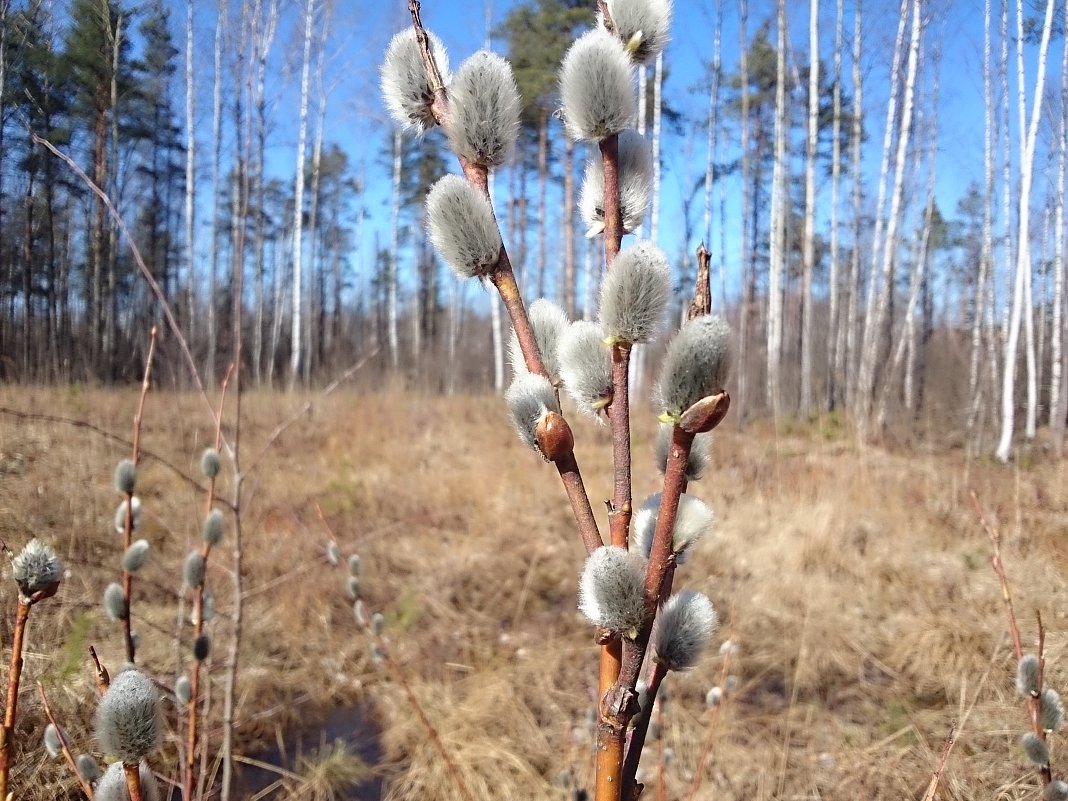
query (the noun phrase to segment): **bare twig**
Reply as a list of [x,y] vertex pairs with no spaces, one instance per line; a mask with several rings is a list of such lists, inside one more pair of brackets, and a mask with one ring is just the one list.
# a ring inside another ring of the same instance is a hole
[[[151,383],[151,368],[157,340],[157,328],[153,326],[150,333],[149,349],[146,358],[144,374],[137,407],[133,420],[133,437],[131,447],[131,460],[135,468],[140,462],[140,444],[145,403]],[[136,651],[132,629],[132,573],[123,567],[121,582],[126,609],[126,613],[122,620],[124,641],[127,661],[132,664],[136,662]],[[131,547],[134,524],[134,487],[125,493],[124,540],[124,553]]]
[[[249,467],[244,471],[246,476],[252,475],[270,450],[283,434],[298,421],[310,413],[314,407],[313,401],[306,401],[299,410],[281,423],[273,430],[258,453],[252,458]],[[380,348],[376,348],[362,357],[322,390],[318,396],[318,401],[324,399],[331,394],[345,381],[353,376],[378,354]]]
[[130,801],[144,801],[144,797],[141,786],[139,765],[136,763],[123,763],[123,767],[127,783]]
[[[719,722],[722,714],[722,710],[728,699],[726,688],[734,648],[730,644],[726,649],[720,673],[719,684],[722,694],[717,704],[713,707],[692,783],[688,797],[688,801],[695,801],[702,782],[707,761],[711,755]],[[734,608],[732,604],[726,642],[733,644],[734,618]]]
[[[1001,533],[997,525],[989,522],[974,490],[969,492],[981,525],[991,541],[992,549],[991,563],[999,582],[1013,644],[1015,660],[1018,665],[1024,654],[1018,620],[1014,609],[1010,587],[1001,554]],[[1036,610],[1038,634],[1038,650],[1039,668],[1037,680],[1038,692],[1025,699],[1031,731],[1042,741],[1046,742],[1046,733],[1041,723],[1041,712],[1045,657],[1044,652],[1045,632],[1040,613]],[[1052,765],[1048,763],[1039,768],[1044,786],[1049,785],[1053,780]]]
[[37,680],[37,685],[43,709],[48,720],[52,724],[56,731],[64,758],[77,780],[88,801],[93,801],[94,793],[88,781],[83,777],[78,769],[75,759],[70,750],[66,736],[56,720],[48,703],[43,684]]
[[[26,411],[0,406],[0,414],[9,416],[19,420],[30,422],[51,423],[65,425],[90,431],[104,439],[127,448],[133,448],[132,442],[91,422],[49,414]],[[140,451],[142,459],[149,459],[162,466],[195,491],[200,493],[207,492],[197,481],[165,458],[141,446]],[[225,499],[216,499],[229,508],[230,504]]]
[[[507,310],[528,370],[533,373],[547,377],[547,372],[537,346],[536,341],[506,248],[502,245],[497,264],[488,277],[496,288]],[[588,553],[603,544],[573,451],[565,457],[555,460],[574,512],[578,529]],[[423,60],[436,93],[431,109],[437,124],[443,124],[448,106],[448,99],[420,14],[421,3],[417,0],[408,0],[408,7]],[[458,161],[467,180],[489,199],[488,170],[483,166],[473,164],[458,155]]]
[[19,688],[24,661],[22,656],[25,630],[32,603],[19,593],[17,603],[15,624],[8,676],[8,680],[3,725],[0,729],[0,799],[6,799],[9,774],[13,762],[12,753],[14,729],[17,716],[17,705]]
[[941,778],[956,741],[957,731],[956,723],[953,722],[944,742],[939,763],[932,775],[929,785],[923,797],[922,801],[934,801]]
[[[198,741],[198,707],[200,691],[200,674],[202,663],[200,659],[194,659],[190,674],[190,699],[187,705],[187,732],[185,748],[185,761],[183,773],[183,798],[187,801],[192,801],[195,781],[196,756]],[[200,551],[204,564],[205,578],[193,590],[192,614],[194,627],[193,637],[194,641],[202,635],[204,627],[203,610],[207,563],[212,549],[212,543],[204,539]],[[215,421],[214,446],[216,450],[220,447],[222,438],[222,422],[227,389],[234,371],[234,365],[231,364],[221,385],[218,407],[214,414]],[[213,512],[216,492],[216,476],[210,476],[206,506],[205,519]]]

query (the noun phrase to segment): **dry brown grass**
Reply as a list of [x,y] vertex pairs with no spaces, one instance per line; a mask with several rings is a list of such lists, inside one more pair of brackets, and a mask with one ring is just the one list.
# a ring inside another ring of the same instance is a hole
[[[738,686],[722,720],[700,799],[897,799],[921,797],[951,722],[970,712],[945,771],[941,799],[1037,798],[1034,780],[1015,744],[1026,720],[1011,691],[1012,661],[988,544],[966,497],[971,486],[999,517],[1005,537],[1004,554],[1028,638],[1034,632],[1030,610],[1041,605],[1047,625],[1050,683],[1065,687],[1068,480],[1064,465],[1034,463],[1013,469],[965,459],[960,453],[861,451],[817,426],[784,435],[718,434],[712,474],[691,488],[715,508],[720,525],[675,581],[708,593],[723,614],[734,603]],[[252,480],[246,512],[246,626],[239,714],[242,752],[258,754],[284,731],[306,726],[337,706],[372,699],[383,729],[384,771],[395,799],[455,798],[446,770],[397,686],[374,668],[343,593],[344,575],[321,559],[328,538],[315,514],[318,503],[346,552],[361,553],[367,603],[385,613],[392,649],[477,798],[565,798],[556,778],[567,768],[588,780],[591,752],[580,736],[595,694],[596,647],[574,604],[583,552],[557,477],[513,440],[502,403],[493,398],[354,393],[331,395],[283,436]],[[111,666],[121,658],[120,632],[97,611],[100,594],[117,569],[120,548],[109,524],[117,498],[111,487],[112,468],[127,449],[86,430],[0,417],[0,538],[17,547],[35,533],[55,543],[71,572],[58,597],[36,609],[30,623],[16,786],[31,791],[20,799],[53,798],[74,787],[59,765],[39,757],[42,716],[31,690],[39,676],[78,750],[90,750],[92,682],[82,654],[91,641]],[[181,559],[198,535],[202,499],[149,457],[139,476],[145,512],[141,533],[154,544],[149,564],[135,584],[135,628],[141,633],[141,662],[168,684],[175,673],[173,638]],[[708,717],[702,698],[719,675],[719,656],[711,656],[698,671],[669,679],[664,736],[675,756],[665,775],[669,799],[686,798]],[[158,393],[149,397],[143,445],[193,475],[211,424],[196,398]],[[127,438],[135,392],[0,389],[0,405],[84,419]],[[575,421],[579,457],[596,510],[611,493],[608,435],[585,421]],[[245,453],[256,454],[274,426],[303,403],[286,395],[246,395]],[[635,434],[636,498],[656,489],[651,422],[643,418]],[[209,577],[219,597],[218,642],[225,636],[228,586],[225,541]],[[14,587],[6,578],[0,588],[0,609],[11,609]],[[6,645],[11,623],[6,612],[0,628]]]

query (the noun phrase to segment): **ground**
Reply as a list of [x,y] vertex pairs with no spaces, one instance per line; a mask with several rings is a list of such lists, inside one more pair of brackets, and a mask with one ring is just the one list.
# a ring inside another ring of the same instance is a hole
[[[237,689],[240,755],[268,763],[286,752],[289,771],[276,773],[277,798],[378,797],[378,790],[331,796],[360,766],[330,741],[358,741],[369,767],[396,799],[457,798],[455,784],[399,680],[404,676],[467,785],[478,799],[563,799],[562,775],[587,784],[592,760],[587,719],[595,700],[597,647],[575,604],[583,551],[555,471],[516,441],[499,398],[340,390],[325,398],[249,392],[242,400],[243,640]],[[799,425],[738,431],[729,417],[715,438],[711,470],[690,490],[714,507],[718,525],[676,577],[675,586],[707,592],[722,618],[714,649],[692,673],[670,676],[659,741],[650,745],[642,775],[668,799],[922,799],[952,724],[957,731],[937,799],[1038,798],[1038,778],[1016,745],[1027,716],[1013,689],[1014,663],[1001,593],[990,565],[991,546],[968,496],[972,489],[1001,527],[1004,556],[1026,645],[1036,639],[1035,608],[1044,615],[1049,684],[1065,688],[1068,475],[1037,450],[1009,467],[953,451],[858,448],[835,417]],[[122,541],[110,522],[119,499],[110,482],[115,463],[127,452],[137,391],[0,387],[0,407],[37,417],[0,412],[0,537],[16,551],[33,535],[54,544],[69,572],[57,597],[34,607],[28,630],[13,783],[20,801],[78,795],[61,761],[48,761],[39,745],[44,722],[35,682],[40,679],[77,752],[90,750],[94,689],[84,650],[92,643],[113,669],[122,664],[121,634],[99,609],[103,588],[117,576]],[[153,544],[148,564],[135,580],[133,618],[140,641],[139,663],[167,687],[190,661],[187,625],[176,648],[182,559],[198,541],[205,504],[197,464],[213,428],[203,399],[158,389],[147,398],[138,489],[145,507],[139,534]],[[219,715],[232,602],[233,520],[228,513],[227,539],[209,560],[208,584],[218,596],[210,714]],[[385,614],[387,646],[399,673],[372,656],[371,639],[355,623],[345,586],[347,571],[326,559],[332,535],[344,556],[361,555],[361,591],[368,608]],[[578,457],[604,531],[603,499],[612,494],[607,430],[573,415]],[[639,406],[634,442],[636,499],[656,490],[652,414]],[[720,682],[727,636],[737,645],[729,666],[731,692],[713,729],[704,695]],[[5,680],[16,590],[5,569],[0,596]],[[297,731],[311,750],[319,722],[332,721],[321,752],[293,759]],[[154,768],[170,777],[178,734],[173,729]],[[694,773],[707,739],[714,744],[695,795]],[[224,458],[222,498],[233,492],[230,462]],[[236,441],[232,396],[223,430]],[[220,732],[214,728],[208,746],[216,754]]]

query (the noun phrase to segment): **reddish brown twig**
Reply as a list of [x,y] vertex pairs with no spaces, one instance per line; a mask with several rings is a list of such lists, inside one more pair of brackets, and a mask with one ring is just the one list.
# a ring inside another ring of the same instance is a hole
[[[187,728],[185,758],[182,783],[184,801],[192,801],[195,782],[197,749],[199,733],[198,722],[198,705],[200,693],[200,676],[202,662],[198,659],[194,659],[190,673],[190,701],[186,704],[187,714]],[[234,366],[231,362],[221,386],[218,407],[214,414],[215,428],[213,446],[218,452],[222,442],[222,422],[227,388],[234,371]],[[203,633],[204,624],[203,615],[205,579],[193,588],[192,618],[194,627],[193,640],[198,639]],[[205,519],[213,512],[216,493],[216,476],[210,476],[208,482],[208,492],[206,503]],[[203,540],[200,553],[204,561],[205,574],[212,547],[210,542]],[[207,743],[202,743],[200,747],[205,748]]]
[[62,753],[68,765],[75,776],[83,792],[89,801],[93,801],[94,797],[93,791],[88,781],[83,777],[78,769],[77,764],[70,750],[66,736],[56,720],[48,703],[43,684],[38,680],[37,685],[43,709],[48,720],[55,729],[60,743]]
[[140,779],[139,765],[135,763],[123,763],[123,767],[127,783],[130,801],[144,801]]
[[[1013,644],[1015,660],[1018,665],[1024,654],[1018,621],[1014,608],[1010,587],[1001,553],[1001,534],[998,526],[989,522],[974,490],[971,490],[970,495],[981,525],[991,542],[992,548],[991,564],[998,579]],[[1042,741],[1046,743],[1046,733],[1041,724],[1042,689],[1043,685],[1045,659],[1044,655],[1045,633],[1040,613],[1036,610],[1038,637],[1038,653],[1039,667],[1037,679],[1038,692],[1025,699],[1031,731]],[[1049,763],[1039,768],[1044,787],[1053,781],[1052,767]]]
[[935,801],[937,790],[947,763],[956,741],[956,737],[957,729],[956,722],[953,722],[944,742],[939,763],[932,776],[927,789],[921,801]]
[[22,656],[25,630],[32,604],[30,600],[23,597],[21,592],[18,597],[11,655],[10,660],[3,726],[0,730],[0,799],[6,799],[9,774],[13,762],[12,752],[14,729],[17,716],[18,693],[24,661]]
[[[158,332],[154,325],[150,333],[150,341],[145,364],[145,369],[138,403],[133,420],[133,429],[131,461],[136,469],[140,461],[140,444],[145,403],[151,381],[151,370]],[[136,650],[133,638],[132,625],[132,573],[124,568],[122,572],[122,589],[127,612],[122,621],[126,658],[132,665],[136,659]],[[129,549],[132,543],[132,534],[134,526],[134,515],[133,506],[134,490],[125,493],[126,498],[124,526],[124,552]]]
[[[503,244],[496,265],[488,277],[497,290],[508,313],[527,367],[529,371],[543,376],[547,375],[506,248]],[[577,526],[588,553],[603,543],[588,497],[585,491],[578,465],[573,452],[555,460],[574,512]],[[434,89],[434,99],[430,109],[439,126],[444,122],[448,106],[448,97],[429,43],[429,38],[421,20],[421,5],[419,0],[408,0],[408,8],[423,61]],[[488,198],[488,172],[485,166],[473,164],[460,156],[456,157],[467,180]]]

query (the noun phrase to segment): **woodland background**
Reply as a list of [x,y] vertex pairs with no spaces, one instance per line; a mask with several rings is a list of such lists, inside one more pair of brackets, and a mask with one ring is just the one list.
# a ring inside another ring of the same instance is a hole
[[[734,325],[738,367],[732,393],[737,420],[845,414],[865,439],[888,428],[1008,457],[1014,435],[1031,441],[1045,424],[1060,445],[1065,421],[1065,150],[1068,91],[1062,2],[903,0],[899,7],[849,0],[798,5],[717,1],[680,8],[675,50],[639,75],[637,125],[658,152],[657,196],[643,235],[659,241],[676,262],[679,308],[690,290],[694,248],[703,240],[713,253],[714,302]],[[133,382],[140,374],[150,325],[161,320],[160,297],[170,303],[206,378],[214,383],[230,363],[239,332],[246,387],[325,384],[366,353],[379,353],[366,375],[439,391],[503,389],[502,317],[495,298],[454,281],[429,247],[422,220],[424,191],[450,166],[440,134],[405,140],[382,119],[374,70],[389,35],[405,23],[404,9],[316,0],[247,0],[219,3],[101,0],[0,0],[0,376],[31,382]],[[567,141],[555,111],[557,64],[575,33],[592,20],[592,4],[560,0],[518,2],[429,5],[424,11],[454,51],[454,63],[484,44],[510,57],[525,102],[523,135],[512,162],[496,176],[497,210],[527,297],[553,296],[575,317],[591,316],[601,267],[574,213],[584,154]],[[42,140],[70,157],[114,202],[160,291],[155,296],[103,201]],[[943,177],[961,163],[960,142],[972,142],[970,182]],[[189,381],[175,359],[162,358],[176,387]],[[163,354],[176,354],[175,338],[164,335]]]

